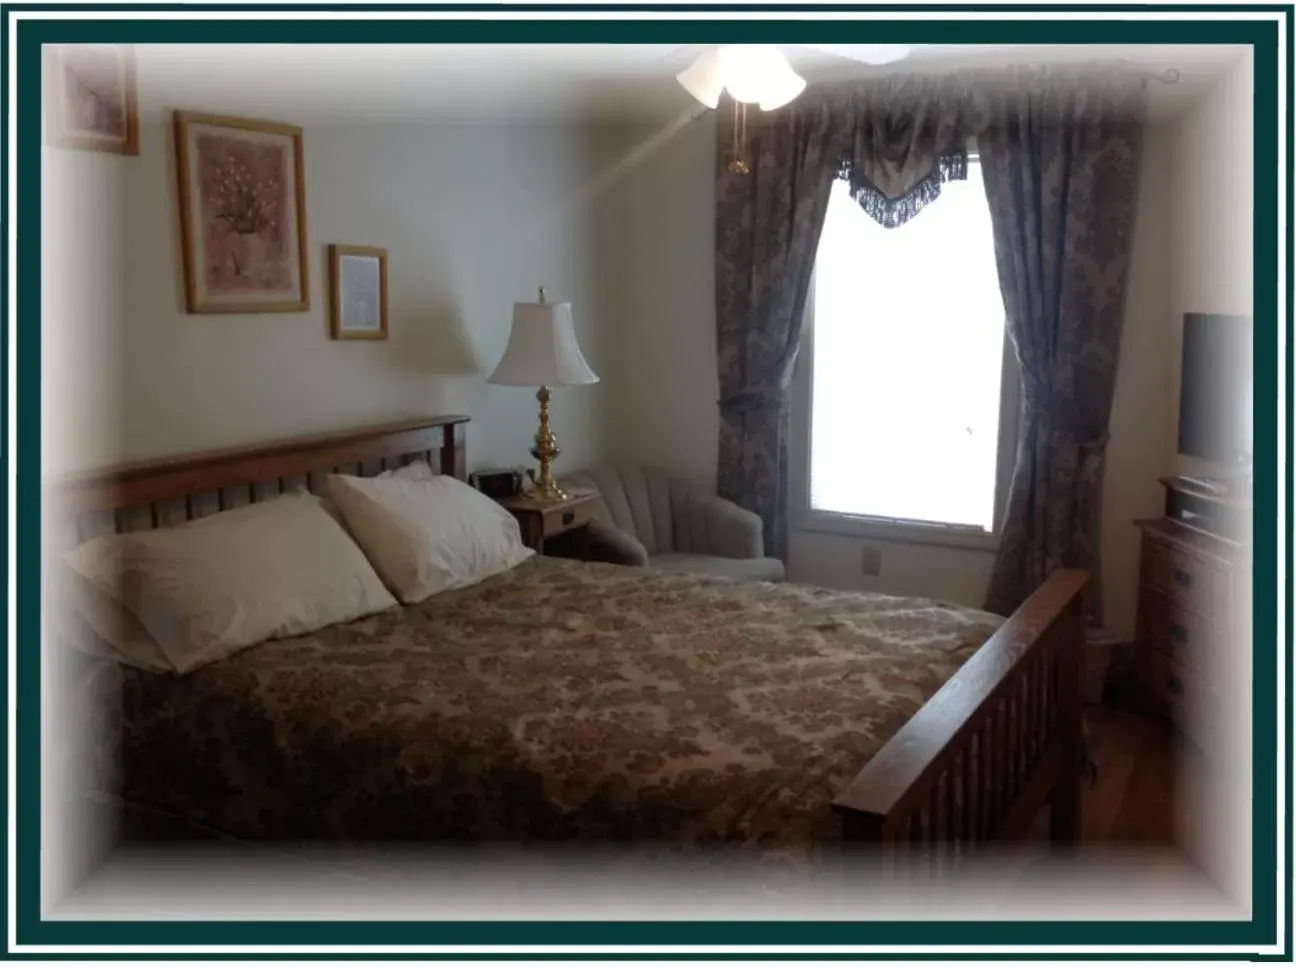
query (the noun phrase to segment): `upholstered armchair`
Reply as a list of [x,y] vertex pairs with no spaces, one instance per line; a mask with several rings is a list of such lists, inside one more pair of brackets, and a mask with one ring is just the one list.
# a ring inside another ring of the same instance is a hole
[[760,581],[783,581],[784,562],[764,556],[762,521],[757,515],[715,495],[668,476],[660,469],[604,466],[565,476],[562,482],[566,488],[596,488],[600,495],[588,536],[598,559],[664,570]]

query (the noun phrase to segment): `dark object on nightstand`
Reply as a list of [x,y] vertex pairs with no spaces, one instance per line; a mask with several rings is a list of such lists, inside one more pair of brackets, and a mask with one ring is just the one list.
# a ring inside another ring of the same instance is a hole
[[1165,517],[1135,522],[1143,530],[1134,667],[1134,691],[1142,706],[1169,718],[1205,752],[1229,748],[1220,733],[1223,725],[1222,707],[1230,690],[1226,688],[1228,671],[1250,660],[1245,604],[1249,549],[1246,525],[1250,514],[1245,495],[1216,494],[1177,477],[1160,480],[1167,489]]
[[594,518],[595,507],[599,496],[596,490],[585,490],[577,492],[572,492],[565,499],[550,501],[539,501],[525,494],[500,500],[500,504],[512,513],[519,523],[523,543],[538,553],[544,553],[544,545],[546,540],[587,526]]
[[515,468],[510,469],[491,469],[475,471],[469,474],[469,484],[487,496],[497,501],[518,496],[522,490],[522,472]]

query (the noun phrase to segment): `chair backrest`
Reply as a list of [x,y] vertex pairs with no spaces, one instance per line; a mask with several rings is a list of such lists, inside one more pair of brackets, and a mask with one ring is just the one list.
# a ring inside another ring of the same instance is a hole
[[676,551],[675,531],[672,512],[672,484],[662,469],[624,466],[601,466],[564,476],[563,481],[568,486],[591,486],[598,489],[600,496],[595,513],[599,519],[634,535],[643,545],[649,556]]

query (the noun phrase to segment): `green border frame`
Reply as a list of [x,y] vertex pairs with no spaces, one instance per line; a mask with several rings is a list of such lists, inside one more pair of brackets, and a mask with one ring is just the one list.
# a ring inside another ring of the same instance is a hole
[[[9,153],[4,154],[5,191],[0,222],[17,215],[17,320],[8,319],[8,236],[2,242],[5,264],[2,418],[8,419],[8,326],[17,326],[16,549],[17,651],[17,857],[17,924],[17,943],[84,947],[75,957],[141,958],[95,954],[98,944],[143,944],[165,949],[194,944],[287,945],[560,945],[686,945],[700,952],[718,945],[1013,945],[1021,953],[980,957],[1027,957],[1026,951],[1067,944],[1156,945],[1279,945],[1291,955],[1290,894],[1285,936],[1278,937],[1275,882],[1281,870],[1291,884],[1292,845],[1275,857],[1277,817],[1276,732],[1281,723],[1292,751],[1292,669],[1287,667],[1287,706],[1278,710],[1271,677],[1255,674],[1253,722],[1253,920],[1249,922],[342,922],[103,922],[41,921],[39,913],[40,775],[40,398],[41,346],[40,181],[41,177],[40,44],[57,42],[278,43],[647,43],[770,42],[967,43],[1248,44],[1254,50],[1254,276],[1256,440],[1276,442],[1278,314],[1277,95],[1280,79],[1287,93],[1287,261],[1287,450],[1291,457],[1292,275],[1292,6],[1288,4],[1149,5],[1113,4],[782,6],[647,4],[631,8],[596,4],[407,6],[258,5],[140,4],[112,8],[122,19],[11,22],[13,13],[104,10],[95,4],[3,5],[5,36],[17,29],[17,211],[10,214],[7,189]],[[851,11],[1064,13],[1092,12],[1218,13],[1224,20],[963,21],[540,21],[131,20],[132,12],[194,11],[480,11],[695,12],[709,10],[764,15]],[[1257,527],[1254,550],[1253,668],[1260,672],[1277,668],[1277,532]],[[1255,454],[1255,520],[1270,521],[1278,508],[1277,449],[1260,447]],[[1278,77],[1279,23],[1226,19],[1241,12],[1285,13],[1286,77]],[[307,959],[407,957],[377,952],[353,955],[271,954],[262,957]],[[1289,548],[1284,603],[1289,663],[1291,656],[1291,557]],[[718,952],[708,957],[751,960],[816,958],[816,954],[728,955]],[[6,44],[0,59],[7,118],[9,52]],[[1290,529],[1293,491],[1288,477],[1283,499]],[[954,951],[908,957],[979,957]],[[520,954],[512,956],[539,959],[583,956]],[[1186,957],[1148,952],[1117,957]],[[1290,830],[1291,773],[1285,786]],[[9,474],[0,479],[0,492],[8,499]],[[473,958],[469,953],[409,957]],[[665,960],[673,955],[612,955]],[[854,959],[867,956],[824,954],[823,958]]]

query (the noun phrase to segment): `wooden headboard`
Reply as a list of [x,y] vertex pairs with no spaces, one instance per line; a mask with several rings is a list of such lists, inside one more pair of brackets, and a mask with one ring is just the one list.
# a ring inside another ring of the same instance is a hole
[[341,473],[369,476],[418,460],[426,460],[440,473],[466,479],[465,433],[467,416],[449,414],[333,433],[126,464],[61,478],[50,483],[46,496],[60,522],[54,541],[65,546],[106,533],[119,533],[171,526],[275,496],[301,486],[319,494],[326,474]]

